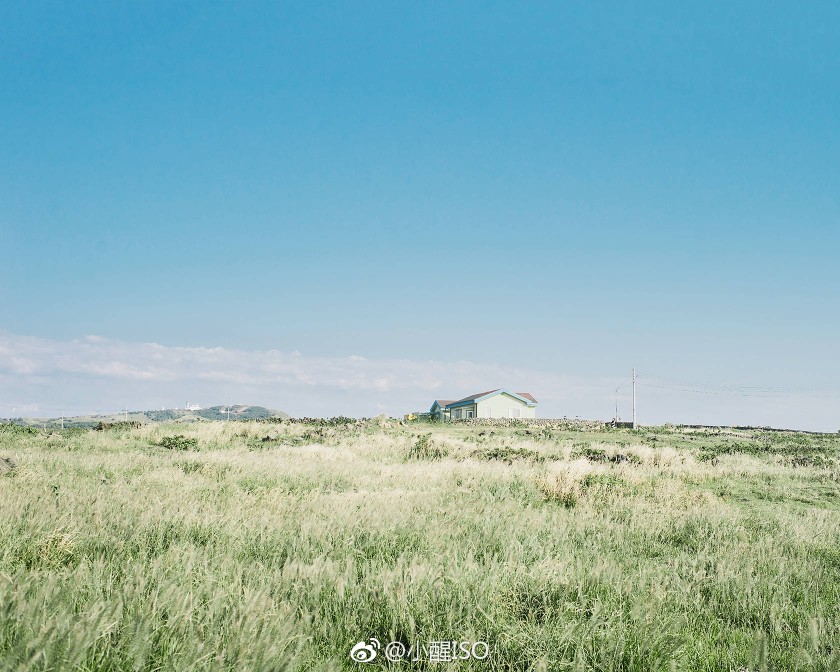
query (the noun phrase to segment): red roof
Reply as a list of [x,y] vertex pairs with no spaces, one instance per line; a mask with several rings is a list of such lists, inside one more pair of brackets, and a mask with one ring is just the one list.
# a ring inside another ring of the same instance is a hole
[[529,393],[525,392],[516,392],[516,394],[529,400],[535,403],[538,403],[536,399]]
[[436,399],[433,404],[436,403],[442,408],[444,408],[448,405],[455,402],[453,401],[455,400],[450,400]]

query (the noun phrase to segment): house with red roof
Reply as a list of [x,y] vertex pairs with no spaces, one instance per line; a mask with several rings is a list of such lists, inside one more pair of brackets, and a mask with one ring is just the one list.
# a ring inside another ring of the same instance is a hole
[[455,400],[435,399],[429,412],[433,419],[450,421],[450,413],[446,408],[448,404],[456,402]]
[[528,392],[512,392],[502,388],[494,390],[473,394],[458,400],[435,400],[430,410],[430,414],[434,417],[441,420],[454,420],[474,418],[536,418],[537,400]]

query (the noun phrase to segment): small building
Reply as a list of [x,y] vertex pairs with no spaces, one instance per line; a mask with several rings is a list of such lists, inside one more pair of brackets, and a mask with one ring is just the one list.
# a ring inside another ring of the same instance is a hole
[[434,416],[437,411],[440,420],[454,420],[474,418],[536,418],[537,401],[530,393],[522,392],[512,392],[502,388],[490,391],[474,394],[456,401],[436,400],[430,412]]
[[432,405],[429,412],[431,417],[436,420],[443,421],[448,421],[450,418],[450,413],[446,408],[448,404],[454,403],[455,400],[446,400],[436,399]]

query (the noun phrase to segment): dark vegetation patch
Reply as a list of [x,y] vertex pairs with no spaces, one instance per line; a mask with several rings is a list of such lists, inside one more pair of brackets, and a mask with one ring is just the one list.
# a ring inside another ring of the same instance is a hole
[[806,455],[795,455],[790,458],[789,464],[794,467],[810,467],[825,468],[834,466],[834,461],[823,454],[818,454]]
[[181,460],[176,463],[176,466],[186,475],[203,471],[206,463],[196,460]]
[[840,578],[840,547],[836,546],[821,546],[812,548],[812,552],[820,564],[823,569],[839,578]]
[[524,460],[536,463],[543,463],[546,459],[546,455],[530,449],[520,447],[514,448],[504,445],[500,445],[485,449],[480,449],[473,452],[472,456],[479,459],[488,460],[500,460],[512,465],[514,460]]
[[416,441],[408,450],[407,457],[410,460],[436,460],[444,457],[449,453],[446,449],[436,444],[433,439],[431,433],[419,435]]
[[14,459],[10,458],[11,457],[0,456],[0,476],[10,476],[15,474],[17,469],[17,464]]
[[536,426],[532,428],[515,431],[515,435],[531,438],[532,440],[541,441],[551,441],[555,440],[555,433],[549,428],[541,428]]
[[[344,427],[352,425],[360,425],[369,423],[370,421],[365,419],[360,420],[344,416],[336,416],[329,418],[287,418],[279,422],[290,424],[303,424],[308,426],[323,427]],[[272,422],[269,418],[266,422]]]
[[[252,438],[249,432],[244,432],[240,435],[246,442],[252,450],[271,448],[277,446],[295,447],[315,444],[328,445],[334,445],[343,440],[351,439],[374,430],[375,426],[372,421],[364,421],[341,416],[335,418],[319,419],[306,422],[302,419],[271,420],[265,424],[274,426],[264,436]],[[302,425],[305,429],[298,434],[291,428],[296,425]]]
[[195,438],[187,437],[183,435],[174,435],[172,436],[167,436],[162,438],[158,444],[160,446],[172,450],[180,450],[178,451],[192,450],[196,449],[198,445],[198,440]]
[[92,428],[96,431],[117,430],[117,431],[135,429],[142,427],[142,423],[138,421],[126,421],[108,422],[100,421]]
[[625,481],[615,474],[609,473],[591,473],[584,476],[581,482],[582,489],[585,490],[596,488],[607,490],[623,488],[627,485]]
[[11,422],[7,422],[3,423],[0,423],[0,435],[4,434],[7,435],[14,436],[33,435],[38,433],[38,430],[33,427],[18,424]]
[[721,440],[703,446],[699,451],[698,456],[701,461],[711,461],[722,455],[743,454],[759,457],[774,455],[786,457],[792,466],[812,466],[821,467],[834,465],[840,446],[840,437],[833,435],[825,435],[766,431],[756,435],[753,440]]
[[577,480],[573,478],[561,479],[554,481],[541,479],[537,486],[544,500],[558,503],[567,508],[574,508],[583,497],[602,506],[612,507],[612,502],[605,497],[611,494],[631,495],[637,493],[637,487],[630,484],[616,474],[610,473],[590,473]]
[[578,447],[572,454],[572,458],[585,458],[591,462],[620,464],[622,463],[637,464],[641,464],[641,460],[636,454],[627,454],[623,453],[607,454],[604,450],[592,448],[588,446]]
[[268,444],[276,441],[279,445],[290,446],[305,446],[315,444],[325,444],[338,437],[330,428],[323,426],[308,429],[301,434],[293,434],[273,436],[270,434],[261,438],[259,443]]

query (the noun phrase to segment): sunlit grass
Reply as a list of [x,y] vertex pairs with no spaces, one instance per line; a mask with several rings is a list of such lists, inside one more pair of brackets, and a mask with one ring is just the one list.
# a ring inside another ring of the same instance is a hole
[[352,644],[372,636],[409,643],[448,639],[488,641],[492,654],[470,670],[839,670],[840,666],[840,474],[837,437],[773,436],[761,432],[691,433],[674,430],[588,432],[395,425],[208,422],[53,434],[0,430],[0,454],[16,464],[0,474],[0,670],[203,670],[360,669],[347,657]]

